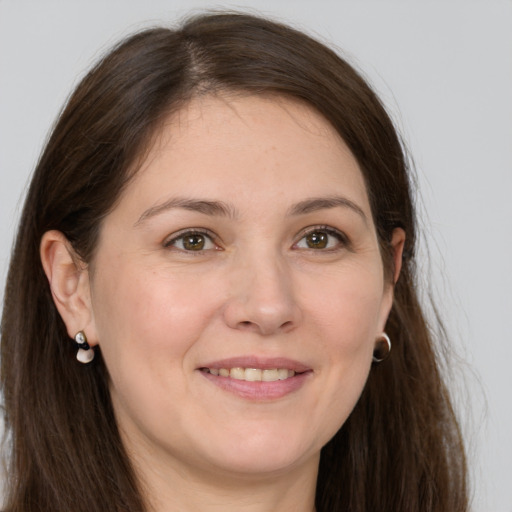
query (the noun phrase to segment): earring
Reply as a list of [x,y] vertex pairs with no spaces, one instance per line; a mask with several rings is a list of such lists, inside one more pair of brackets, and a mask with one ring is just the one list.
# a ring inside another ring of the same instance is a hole
[[372,359],[374,363],[379,363],[383,361],[388,358],[391,351],[391,342],[389,337],[386,333],[382,333],[379,339],[376,341]]
[[86,364],[90,362],[94,359],[95,354],[93,349],[89,345],[85,334],[83,331],[79,331],[75,336],[74,339],[78,346],[78,351],[76,357],[79,362]]

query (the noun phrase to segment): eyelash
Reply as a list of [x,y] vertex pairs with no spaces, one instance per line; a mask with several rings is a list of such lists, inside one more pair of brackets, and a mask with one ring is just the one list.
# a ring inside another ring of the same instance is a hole
[[[323,225],[317,225],[306,228],[299,234],[300,238],[291,247],[296,248],[301,241],[309,235],[316,233],[324,233],[332,237],[336,238],[338,242],[335,247],[327,248],[297,248],[317,252],[333,252],[350,246],[350,242],[347,236],[343,233],[329,226]],[[207,229],[197,228],[192,229],[185,229],[173,235],[171,239],[166,240],[163,244],[164,248],[172,248],[174,244],[188,236],[200,235],[206,237],[215,246],[215,250],[219,248],[215,241],[216,235]],[[175,247],[177,250],[191,254],[198,254],[212,249],[189,250]]]
[[[215,242],[216,235],[210,231],[206,229],[198,228],[193,229],[186,229],[179,232],[173,235],[171,239],[166,240],[163,244],[164,248],[172,248],[173,244],[174,244],[180,240],[184,240],[188,236],[201,235],[208,239],[215,246],[215,250],[219,248]],[[189,254],[200,253],[206,250],[213,250],[211,249],[203,249],[196,251],[177,248],[176,249]]]
[[344,248],[350,247],[350,241],[346,235],[342,232],[336,229],[326,225],[317,225],[306,228],[299,234],[300,238],[294,245],[295,247],[305,238],[309,235],[316,233],[324,233],[337,239],[338,242],[335,247],[327,248],[316,249],[312,248],[303,248],[310,251],[323,252],[335,252]]

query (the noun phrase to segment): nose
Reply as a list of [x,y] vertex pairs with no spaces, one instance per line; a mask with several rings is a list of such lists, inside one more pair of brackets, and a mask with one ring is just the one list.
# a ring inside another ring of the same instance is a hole
[[254,255],[250,260],[246,259],[235,269],[231,268],[230,277],[230,292],[224,308],[224,318],[227,325],[234,329],[254,332],[264,336],[292,331],[299,323],[301,318],[301,311],[296,299],[291,271],[278,257],[267,256],[258,258]]

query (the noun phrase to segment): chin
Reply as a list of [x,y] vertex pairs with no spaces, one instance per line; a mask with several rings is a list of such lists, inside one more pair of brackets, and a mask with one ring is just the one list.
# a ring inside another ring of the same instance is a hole
[[209,457],[211,464],[227,472],[234,473],[241,476],[245,475],[249,477],[258,475],[263,476],[275,475],[288,472],[312,460],[318,461],[321,446],[313,446],[304,440],[300,441],[288,432],[280,435],[273,435],[269,432],[265,433],[254,433],[249,436],[237,436],[224,443],[220,442],[215,445],[215,450],[210,452]]
[[312,454],[307,458],[304,454],[300,457],[283,454],[277,457],[264,453],[260,453],[253,456],[250,460],[246,457],[242,458],[238,457],[230,457],[221,461],[216,464],[223,472],[234,474],[238,478],[262,478],[275,477],[283,474],[287,474],[306,463],[313,458],[317,460]]

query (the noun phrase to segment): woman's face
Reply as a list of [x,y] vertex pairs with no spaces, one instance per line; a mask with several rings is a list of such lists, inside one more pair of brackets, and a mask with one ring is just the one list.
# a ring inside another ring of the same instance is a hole
[[194,100],[166,123],[142,167],[103,224],[90,278],[92,322],[85,333],[101,348],[111,379],[111,394],[122,437],[134,458],[185,468],[254,474],[284,471],[317,461],[320,449],[344,423],[358,399],[368,376],[375,340],[383,330],[392,300],[392,287],[384,281],[382,263],[362,174],[354,157],[326,120],[307,106],[282,98],[210,96]]

